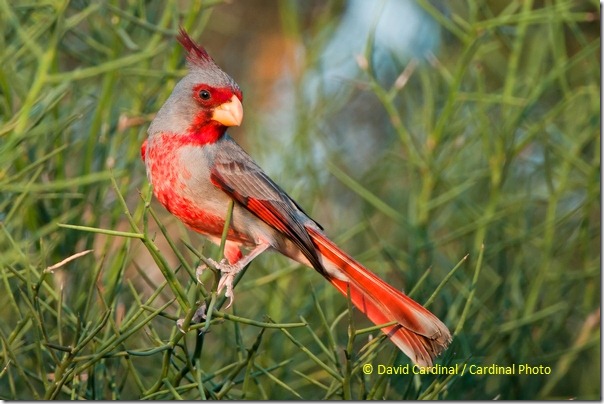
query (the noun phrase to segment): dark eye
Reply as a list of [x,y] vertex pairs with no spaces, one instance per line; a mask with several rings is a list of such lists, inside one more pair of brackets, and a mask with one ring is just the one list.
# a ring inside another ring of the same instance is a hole
[[200,99],[204,100],[208,100],[212,97],[211,96],[210,92],[204,89],[199,91],[199,95]]

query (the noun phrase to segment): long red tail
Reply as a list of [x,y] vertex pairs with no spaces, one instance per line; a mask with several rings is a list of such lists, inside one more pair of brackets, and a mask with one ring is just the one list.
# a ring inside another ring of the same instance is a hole
[[348,281],[329,276],[327,278],[342,294],[347,295],[349,289],[352,303],[374,323],[378,325],[396,321],[398,324],[382,328],[383,332],[409,357],[419,366],[432,366],[434,358],[447,347],[451,339],[451,335],[447,327],[434,315],[418,303],[379,278],[339,248],[332,242],[319,232],[309,228],[309,233],[322,257],[330,263],[330,268],[334,268],[342,274]]

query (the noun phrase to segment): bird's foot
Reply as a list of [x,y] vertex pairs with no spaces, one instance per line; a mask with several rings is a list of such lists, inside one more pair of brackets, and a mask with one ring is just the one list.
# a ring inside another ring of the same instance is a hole
[[200,278],[208,267],[205,263],[201,263],[196,269],[196,278],[198,282],[198,283],[203,284],[203,283]]
[[240,265],[236,264],[230,264],[225,261],[227,260],[223,260],[219,263],[214,263],[216,267],[220,270],[222,274],[217,287],[217,292],[220,293],[226,287],[225,297],[230,298],[226,308],[229,308],[232,304],[234,300],[234,295],[233,291],[235,276],[244,268]]
[[[219,293],[226,287],[225,297],[229,298],[229,302],[226,308],[229,308],[232,304],[234,300],[233,285],[235,277],[242,269],[243,265],[233,264],[229,264],[225,258],[218,262],[210,258],[208,260],[210,264],[221,272],[221,276],[218,284],[217,291]],[[206,264],[202,264],[197,267],[196,272],[197,279],[201,284],[200,278],[202,274],[207,268]]]

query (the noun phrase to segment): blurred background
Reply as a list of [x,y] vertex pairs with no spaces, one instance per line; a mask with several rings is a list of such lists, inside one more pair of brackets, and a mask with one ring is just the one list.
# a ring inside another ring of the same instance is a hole
[[[333,1],[304,0],[110,1],[55,0],[19,3],[0,0],[0,274],[0,399],[351,399],[600,399],[601,212],[600,207],[600,4],[595,1],[431,1],[427,0]],[[229,131],[263,168],[324,227],[331,238],[376,273],[432,310],[455,334],[450,348],[436,361],[441,365],[547,366],[548,375],[395,375],[363,374],[362,365],[405,365],[410,361],[377,331],[363,332],[370,324],[315,272],[270,253],[255,260],[237,286],[234,307],[225,310],[221,299],[215,300],[215,319],[183,334],[175,324],[209,299],[214,277],[205,273],[202,286],[192,277],[200,255],[218,258],[221,251],[184,227],[151,198],[139,152],[149,123],[185,71],[184,54],[174,37],[181,24],[241,86],[244,94],[244,124]]]

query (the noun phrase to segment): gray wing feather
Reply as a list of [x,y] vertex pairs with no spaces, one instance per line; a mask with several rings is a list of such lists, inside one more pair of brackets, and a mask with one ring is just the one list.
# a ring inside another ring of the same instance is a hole
[[245,151],[230,138],[226,137],[221,140],[220,147],[216,147],[211,172],[211,179],[213,183],[262,220],[270,224],[296,244],[311,263],[319,272],[326,273],[314,244],[305,226],[311,224],[321,227],[308,216],[297,203],[286,194],[277,184],[273,182]]

